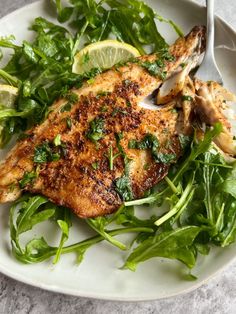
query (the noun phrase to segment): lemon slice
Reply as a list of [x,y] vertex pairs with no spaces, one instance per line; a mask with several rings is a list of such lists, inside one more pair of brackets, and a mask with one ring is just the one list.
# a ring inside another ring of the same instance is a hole
[[81,74],[85,72],[89,72],[93,68],[99,68],[103,70],[108,69],[118,63],[127,61],[131,58],[140,56],[139,51],[131,45],[114,40],[107,40],[94,43],[87,46],[75,55],[72,71],[77,74]]
[[18,88],[14,87],[10,85],[8,85],[0,84],[0,106],[3,106],[8,108],[12,108],[14,104],[18,94]]

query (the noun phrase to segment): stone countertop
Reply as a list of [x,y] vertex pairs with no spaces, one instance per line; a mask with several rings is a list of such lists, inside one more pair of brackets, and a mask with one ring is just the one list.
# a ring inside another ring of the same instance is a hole
[[[235,313],[236,305],[236,262],[206,284],[194,291],[186,295],[159,301],[132,303],[128,303],[104,301],[68,296],[53,293],[29,286],[6,277],[0,273],[0,314],[49,314],[79,313],[84,314],[111,314],[130,313],[135,314],[158,313],[176,313],[174,314],[182,313],[231,314]],[[216,0],[216,12],[236,29],[236,11],[235,0]],[[0,17],[5,15],[24,5],[34,2],[34,0],[14,0],[8,1],[4,0],[0,0]],[[199,3],[204,3],[204,0],[194,0]]]

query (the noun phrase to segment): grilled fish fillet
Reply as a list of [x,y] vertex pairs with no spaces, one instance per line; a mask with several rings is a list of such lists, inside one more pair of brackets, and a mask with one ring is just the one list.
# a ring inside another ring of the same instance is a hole
[[[158,89],[163,82],[164,73],[169,78],[182,70],[183,64],[188,65],[188,72],[196,65],[205,47],[205,27],[196,27],[184,38],[178,39],[174,45],[169,48],[169,57],[162,59],[161,75],[153,75],[151,71],[159,58],[157,54],[144,56],[119,68],[114,68],[99,75],[91,82],[85,82],[80,89],[73,89],[67,97],[60,99],[53,104],[48,118],[40,125],[27,132],[28,137],[18,143],[10,152],[7,158],[0,166],[0,203],[16,200],[23,191],[27,191],[44,195],[56,204],[69,207],[80,217],[94,217],[112,213],[121,205],[124,200],[142,197],[145,191],[153,186],[166,176],[171,163],[176,161],[182,152],[179,135],[185,132],[184,125],[183,112],[175,110],[176,102],[171,102],[154,111],[142,107],[138,104]],[[33,173],[32,180],[24,180]]]

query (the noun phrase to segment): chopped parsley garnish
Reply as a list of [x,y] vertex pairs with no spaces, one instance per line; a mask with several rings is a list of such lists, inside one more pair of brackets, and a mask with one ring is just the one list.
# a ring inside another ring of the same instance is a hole
[[172,153],[173,154],[165,153],[156,153],[154,157],[155,161],[158,162],[166,164],[168,164],[176,159],[176,155]]
[[126,80],[122,80],[124,81],[122,82],[124,86],[125,84],[126,88],[128,86],[132,83],[131,80],[127,79],[125,79]]
[[[124,160],[124,164],[125,168],[123,176],[115,180],[115,187],[117,192],[121,197],[124,201],[131,200],[133,199],[133,195],[132,188],[129,176],[129,166],[130,160],[125,153],[125,152],[120,142],[123,138],[123,133],[117,133],[116,136],[117,147],[121,156],[122,156]],[[118,157],[118,155],[115,156]]]
[[108,111],[108,106],[104,105],[100,108],[100,112],[104,113]]
[[78,102],[79,98],[78,95],[72,92],[70,92],[66,94],[65,97],[68,101],[70,104],[74,104]]
[[116,190],[120,196],[121,196],[122,200],[126,201],[131,200],[133,199],[133,195],[132,190],[130,179],[128,175],[124,174],[124,175],[116,180],[115,183]]
[[71,129],[72,127],[72,122],[71,118],[67,117],[66,120],[66,124],[68,129]]
[[131,107],[131,103],[128,99],[126,102],[126,106],[129,107]]
[[163,71],[163,66],[164,65],[160,66],[160,60],[157,60],[153,62],[146,61],[140,64],[153,76],[157,76],[161,79],[164,80],[166,77],[166,73],[167,72]]
[[192,101],[193,99],[191,96],[187,95],[183,95],[181,99],[183,100],[181,101]]
[[23,177],[19,182],[20,188],[23,189],[25,187],[34,180],[37,176],[36,172],[32,171],[30,172],[25,172],[25,173]]
[[63,106],[62,107],[60,110],[61,113],[70,111],[72,107],[72,104],[68,102],[69,103],[67,103]]
[[98,93],[96,97],[97,98],[103,97],[111,94],[110,93],[109,91],[102,91],[98,92]]
[[45,142],[35,147],[34,154],[34,159],[33,159],[35,163],[42,163],[54,161],[58,161],[60,158],[60,154],[59,156],[58,152],[53,152],[53,151],[48,142]]
[[60,160],[60,158],[65,156],[66,154],[66,150],[65,143],[62,143],[60,137],[57,136],[52,143],[45,141],[41,144],[35,147],[33,161],[36,163],[42,163],[56,161]]
[[104,119],[97,117],[89,123],[89,129],[86,135],[88,139],[89,139],[94,142],[96,142],[102,139],[104,135]]
[[178,138],[179,137],[180,144],[182,149],[184,149],[189,146],[189,143],[190,145],[192,139],[190,138],[192,137],[183,134],[179,134]]
[[120,114],[125,115],[129,114],[128,113],[127,111],[122,109],[123,108],[115,107],[114,110],[113,109],[111,116],[112,114],[112,118],[113,117],[120,113]]
[[150,74],[154,76],[158,76],[160,79],[164,80],[166,77],[167,72],[163,69],[165,69],[165,61],[172,61],[175,59],[166,49],[157,55],[159,56],[158,57],[154,62],[146,61],[139,63],[139,64],[147,70]]
[[59,134],[54,138],[53,142],[55,146],[60,146],[61,144],[61,135]]
[[128,147],[132,149],[141,149],[139,150],[151,149],[152,153],[156,153],[156,152],[159,147],[159,142],[156,136],[148,133],[148,134],[144,135],[146,136],[140,141],[136,141],[138,140],[133,139],[129,141]]
[[138,141],[134,139],[130,140],[128,146],[131,149],[137,149],[144,150],[148,149],[151,150],[151,153],[154,160],[159,163],[159,162],[167,164],[174,160],[176,157],[176,155],[174,154],[162,153],[159,152],[159,141],[155,135],[147,133],[145,136],[141,141]]
[[93,68],[88,72],[84,73],[84,77],[88,79],[87,83],[88,82],[90,84],[92,84],[94,82],[94,78],[99,74],[103,72],[102,71],[100,68]]
[[91,165],[94,170],[98,170],[99,168],[99,162],[97,161],[93,163],[91,164],[93,165]]
[[63,95],[68,101],[60,110],[61,113],[66,112],[71,110],[73,104],[77,103],[79,99],[77,94],[73,93],[74,92],[70,92]]

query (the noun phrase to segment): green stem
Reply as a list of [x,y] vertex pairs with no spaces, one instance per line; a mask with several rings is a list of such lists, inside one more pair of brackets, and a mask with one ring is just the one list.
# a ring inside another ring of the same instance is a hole
[[81,30],[81,32],[77,33],[77,34],[74,46],[72,50],[72,56],[73,58],[76,53],[78,49],[80,42],[81,38],[85,32],[89,24],[89,23],[90,22],[86,21]]
[[20,82],[19,80],[6,72],[4,70],[0,69],[0,77],[2,77],[5,81],[11,85],[12,85],[16,87],[18,87]]
[[122,250],[126,250],[126,246],[122,243],[119,241],[115,239],[111,236],[104,230],[100,230],[100,229],[95,227],[92,222],[88,219],[86,221],[91,228],[99,234],[106,240],[110,243]]
[[223,215],[225,207],[225,203],[223,203],[220,210],[215,226],[215,227],[218,232],[222,231],[220,230],[221,228],[219,227],[221,227]]
[[[104,240],[104,237],[100,235],[92,237],[91,238],[80,242],[63,248],[62,250],[62,254],[70,253],[77,250],[87,246],[90,246],[98,243]],[[153,233],[153,229],[152,228],[142,227],[129,227],[125,228],[115,229],[110,231],[106,231],[110,236],[114,236],[129,233],[141,233],[139,232]]]
[[127,206],[136,206],[146,204],[150,204],[155,202],[156,201],[157,201],[159,195],[163,194],[161,193],[156,193],[151,196],[144,198],[131,201],[128,201],[124,202],[124,205]]
[[159,226],[176,214],[184,208],[185,209],[188,203],[191,199],[189,196],[192,195],[192,194],[194,175],[190,181],[187,186],[182,195],[174,207],[167,213],[155,222],[155,225]]
[[170,179],[166,176],[165,178],[164,178],[167,183],[171,189],[175,194],[179,194],[179,191]]

